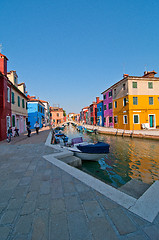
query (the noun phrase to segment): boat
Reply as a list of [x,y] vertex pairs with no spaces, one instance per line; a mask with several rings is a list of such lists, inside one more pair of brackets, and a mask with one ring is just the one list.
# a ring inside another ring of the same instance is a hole
[[53,144],[60,144],[58,143],[62,144],[66,144],[68,142],[68,138],[64,133],[60,132],[56,133],[53,135],[53,142],[52,140]]
[[68,150],[73,152],[75,156],[76,156],[82,159],[83,160],[93,161],[97,161],[103,157],[107,154],[109,153],[109,149],[110,145],[106,143],[102,142],[92,143],[84,142],[82,137],[80,137],[72,139],[71,144],[71,145],[67,147]]
[[85,131],[88,133],[94,133],[94,130],[88,129],[86,127]]

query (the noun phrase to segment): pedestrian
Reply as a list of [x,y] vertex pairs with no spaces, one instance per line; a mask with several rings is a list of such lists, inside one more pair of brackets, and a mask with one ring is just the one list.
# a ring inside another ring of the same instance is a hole
[[31,127],[29,122],[27,123],[27,127],[28,135],[26,136],[30,137],[31,131],[30,127]]
[[10,126],[7,132],[7,138],[8,144],[11,140],[12,134],[12,128]]
[[19,130],[16,126],[14,130],[15,132],[14,137],[19,136]]
[[36,121],[35,125],[34,123],[34,127],[36,130],[36,132],[38,135],[40,126],[38,122]]

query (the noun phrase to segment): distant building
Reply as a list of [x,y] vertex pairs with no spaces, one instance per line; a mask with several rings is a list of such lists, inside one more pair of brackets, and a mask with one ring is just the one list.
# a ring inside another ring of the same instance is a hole
[[64,113],[63,108],[55,107],[50,107],[50,121],[51,125],[56,126],[59,124],[63,123],[64,121]]
[[85,107],[81,109],[83,110],[80,112],[80,121],[83,123],[88,124],[88,111],[89,107]]
[[26,88],[25,83],[22,83],[18,84],[18,77],[16,71],[11,71],[7,73],[7,75],[12,84],[11,87],[11,106],[12,118],[11,123],[12,121],[12,130],[14,135],[14,130],[16,126],[19,130],[19,133],[22,133],[26,131],[26,122],[28,118],[27,103],[28,98],[27,97],[25,93],[26,93]]
[[104,122],[103,111],[103,99],[102,101],[101,99],[97,105],[97,125],[100,126],[104,126]]
[[28,96],[30,95],[26,96],[29,98],[28,102],[27,106],[28,104],[28,123],[29,121],[32,129],[34,128],[34,125],[37,121],[39,124],[41,129],[43,126],[44,121],[45,123],[45,106],[38,98],[37,100],[35,96]]
[[96,97],[96,102],[93,102],[89,107],[89,124],[94,125],[98,124],[97,123],[97,105],[99,102],[99,97]]
[[8,129],[11,125],[11,82],[8,80],[7,75],[7,62],[8,60],[6,56],[0,53],[0,141],[6,139],[7,137],[7,131]]

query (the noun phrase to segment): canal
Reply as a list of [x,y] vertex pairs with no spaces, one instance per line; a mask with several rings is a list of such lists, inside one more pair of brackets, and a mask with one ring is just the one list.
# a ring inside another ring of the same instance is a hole
[[64,131],[67,136],[71,138],[82,136],[85,141],[90,142],[104,141],[110,144],[110,153],[103,158],[96,162],[88,161],[83,161],[82,164],[81,170],[86,172],[107,183],[115,187],[119,187],[121,186],[130,180],[133,179],[141,180],[142,182],[152,184],[155,180],[159,180],[159,142],[154,140],[141,139],[126,137],[98,134],[97,135],[93,134],[78,132],[74,126],[71,125],[66,127]]

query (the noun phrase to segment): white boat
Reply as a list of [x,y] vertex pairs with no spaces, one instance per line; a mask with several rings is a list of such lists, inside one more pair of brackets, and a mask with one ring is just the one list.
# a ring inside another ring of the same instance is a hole
[[93,143],[83,142],[83,141],[82,137],[78,137],[80,138],[76,138],[72,139],[71,146],[67,146],[66,148],[74,153],[74,155],[82,159],[83,160],[93,161],[97,161],[103,157],[108,153],[109,153],[109,144],[103,142],[99,142],[95,144]]

